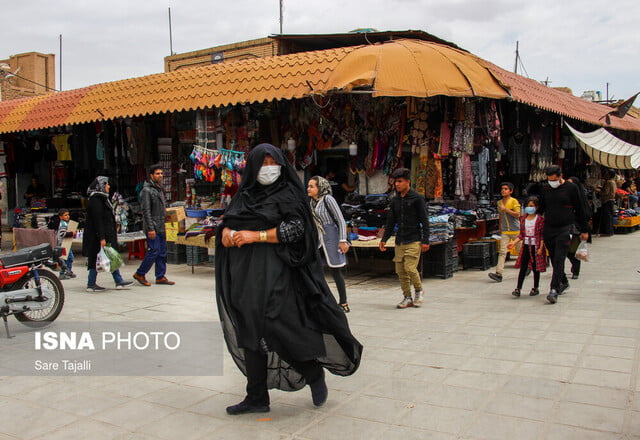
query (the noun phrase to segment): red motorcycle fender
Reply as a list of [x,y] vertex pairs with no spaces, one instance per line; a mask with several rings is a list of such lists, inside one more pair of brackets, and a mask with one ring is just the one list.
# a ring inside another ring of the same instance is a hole
[[29,270],[29,266],[15,266],[17,267],[5,268],[0,268],[0,288],[10,284],[14,283],[23,277]]

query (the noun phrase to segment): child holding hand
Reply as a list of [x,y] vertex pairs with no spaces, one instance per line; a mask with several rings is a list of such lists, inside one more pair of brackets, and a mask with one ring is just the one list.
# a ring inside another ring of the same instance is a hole
[[507,249],[512,249],[518,242],[523,242],[523,246],[521,247],[515,267],[520,269],[518,277],[517,287],[512,293],[513,296],[520,297],[522,285],[528,269],[532,270],[534,277],[534,285],[530,292],[530,296],[534,296],[539,294],[539,287],[540,273],[546,271],[546,256],[542,233],[544,226],[544,220],[543,216],[537,213],[539,206],[539,199],[534,196],[528,198],[524,211],[525,215],[520,218],[520,232],[517,239],[507,245]]

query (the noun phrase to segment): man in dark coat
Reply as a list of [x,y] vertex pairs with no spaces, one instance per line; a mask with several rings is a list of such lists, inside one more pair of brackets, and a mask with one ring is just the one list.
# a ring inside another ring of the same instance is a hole
[[241,403],[226,408],[229,415],[269,411],[269,388],[293,391],[310,384],[313,403],[318,407],[325,402],[328,394],[324,376],[324,367],[334,374],[345,376],[353,374],[359,366],[362,346],[350,333],[346,316],[338,305],[325,280],[318,250],[318,237],[306,193],[295,171],[280,149],[268,144],[260,144],[250,152],[240,188],[224,215],[216,237],[216,294],[219,313],[227,346],[236,364],[247,377],[246,396]]
[[[107,289],[96,284],[97,280],[96,264],[97,256],[103,246],[109,245],[115,249],[118,248],[116,223],[112,207],[109,201],[109,192],[110,186],[107,176],[98,176],[91,184],[88,189],[89,200],[87,206],[85,228],[83,234],[83,254],[87,257],[88,277],[87,292],[103,292]],[[124,281],[118,269],[111,273],[118,290],[131,285],[132,281]]]
[[149,180],[145,182],[140,194],[142,212],[143,216],[143,228],[147,238],[147,251],[143,260],[133,277],[141,284],[145,286],[152,285],[146,279],[146,274],[155,263],[155,284],[172,285],[176,282],[166,279],[166,263],[167,251],[165,223],[166,215],[166,204],[164,192],[162,185],[163,179],[163,168],[159,165],[152,165],[149,169]]
[[563,179],[561,167],[554,165],[547,168],[546,173],[548,182],[540,187],[540,206],[539,213],[543,214],[545,219],[543,239],[550,256],[553,270],[549,293],[547,299],[551,304],[555,304],[559,295],[563,293],[569,286],[564,269],[571,238],[571,231],[574,223],[580,234],[580,239],[586,241],[589,235],[589,230],[582,200],[576,185]]
[[[424,296],[421,277],[417,266],[420,260],[421,253],[429,250],[429,227],[425,201],[423,197],[411,189],[410,172],[407,168],[398,168],[392,174],[397,195],[392,198],[383,236],[380,243],[379,248],[382,252],[386,252],[386,243],[393,233],[396,224],[398,228],[395,241],[394,260],[395,266],[400,282],[403,295],[403,299],[396,308],[418,307],[422,305]],[[415,288],[415,298],[412,298],[411,285]]]

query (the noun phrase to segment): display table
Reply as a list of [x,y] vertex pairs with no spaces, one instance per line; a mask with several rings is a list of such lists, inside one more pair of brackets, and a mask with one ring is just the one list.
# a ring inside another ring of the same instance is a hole
[[[380,256],[387,254],[387,259],[377,258],[375,263],[371,262],[367,266],[368,269],[379,271],[386,271],[393,272],[394,266],[390,259],[395,253],[390,249],[395,247],[395,236],[391,236],[385,244],[387,250],[384,254],[378,250],[381,240],[380,238],[362,241],[356,240],[351,243],[350,253],[352,253],[354,261],[357,265],[359,262],[358,249],[365,250],[370,250],[377,251]],[[418,268],[422,276],[423,273],[424,255],[422,252]],[[448,242],[435,242],[430,244],[431,247],[438,246]]]
[[[202,234],[186,238],[184,235],[178,235],[175,240],[175,244],[178,245],[194,246],[199,247],[210,249],[215,249],[215,236],[211,236],[208,240],[205,240],[205,235]],[[187,265],[191,266],[192,275],[195,271],[194,266],[199,263],[194,262],[195,256],[191,255],[191,259],[189,255],[187,257]]]
[[[136,256],[142,259],[144,256],[146,237],[143,231],[135,231],[137,232],[121,233],[117,235],[118,245],[127,244],[128,250],[128,260],[132,259],[132,257]],[[73,239],[72,243],[79,243],[81,244],[83,240],[82,236],[77,236]]]
[[617,222],[614,225],[614,229],[615,227],[618,232],[622,232],[626,233],[631,232],[640,228],[640,216],[629,217],[619,218]]
[[205,240],[204,234],[193,236],[188,238],[183,235],[177,235],[175,242],[177,244],[203,247],[212,249],[215,248],[215,238],[213,235],[209,240]]
[[455,227],[455,236],[457,240],[458,252],[462,252],[462,246],[471,240],[478,239],[485,237],[494,233],[493,227],[499,223],[499,219],[497,218],[488,220],[480,219],[475,222],[475,227]]

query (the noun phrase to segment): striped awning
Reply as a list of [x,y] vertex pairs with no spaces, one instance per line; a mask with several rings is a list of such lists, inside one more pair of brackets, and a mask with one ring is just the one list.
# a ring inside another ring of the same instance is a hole
[[638,169],[640,166],[640,146],[634,145],[626,142],[614,136],[605,129],[601,128],[592,132],[586,133],[581,132],[575,129],[565,122],[566,125],[591,159],[600,164],[613,169]]

